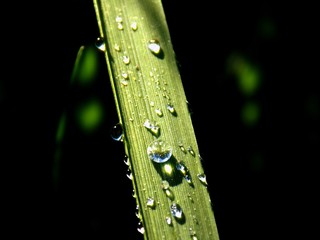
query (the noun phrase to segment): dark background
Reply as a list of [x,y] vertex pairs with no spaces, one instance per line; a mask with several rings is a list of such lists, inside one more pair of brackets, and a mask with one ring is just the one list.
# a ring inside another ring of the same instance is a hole
[[[269,1],[243,2],[219,2],[207,3],[165,0],[163,3],[186,94],[193,112],[192,117],[207,178],[221,240],[242,239],[309,239],[315,232],[316,203],[317,179],[316,163],[319,159],[319,118],[320,114],[317,39],[317,14],[314,6],[289,3],[283,6]],[[113,141],[110,136],[110,129],[118,122],[106,67],[101,63],[99,80],[90,89],[82,90],[70,88],[70,78],[74,61],[80,46],[93,45],[99,34],[92,2],[85,0],[71,0],[38,4],[24,3],[3,7],[2,11],[11,10],[10,17],[3,17],[3,71],[0,88],[2,146],[1,155],[3,183],[3,206],[4,230],[8,230],[10,238],[17,235],[45,239],[77,238],[84,237],[88,239],[110,239],[115,232],[122,239],[143,239],[136,229],[138,225],[131,183],[126,177],[127,169],[123,161],[124,154],[121,143]],[[259,104],[261,113],[256,125],[248,126],[241,120],[241,109],[248,98],[239,90],[235,76],[228,72],[228,59],[235,54],[244,57],[262,70],[262,85],[250,99]],[[91,95],[99,96],[105,110],[104,121],[97,131],[89,135],[80,131],[72,117],[77,104]],[[62,151],[59,186],[56,190],[52,177],[56,149],[55,138],[59,119],[65,110],[69,116]],[[271,32],[263,31],[263,23],[271,25]]]

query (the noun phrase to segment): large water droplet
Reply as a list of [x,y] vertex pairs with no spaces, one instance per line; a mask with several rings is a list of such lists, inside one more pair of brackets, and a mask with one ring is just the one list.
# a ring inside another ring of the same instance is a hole
[[102,37],[98,37],[96,40],[95,45],[99,50],[104,52],[106,50],[106,46],[103,38]]
[[111,130],[111,136],[113,140],[120,141],[122,142],[123,140],[123,132],[122,125],[119,123],[117,123]]
[[158,137],[160,133],[160,128],[157,124],[157,123],[152,121],[148,119],[144,122],[143,126],[149,130],[154,136]]
[[171,158],[172,154],[172,148],[169,144],[162,140],[154,140],[156,141],[151,142],[148,147],[147,149],[147,153],[150,159],[151,160],[158,163],[163,163],[167,161]]

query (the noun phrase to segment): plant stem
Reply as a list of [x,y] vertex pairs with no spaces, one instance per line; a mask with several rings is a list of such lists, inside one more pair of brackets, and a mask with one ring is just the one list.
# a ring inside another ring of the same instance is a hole
[[[132,174],[132,181],[137,205],[145,239],[219,239],[216,224],[199,151],[185,93],[177,65],[163,8],[160,0],[94,0],[94,4],[100,33],[106,47],[105,55],[119,118],[123,133],[123,142],[126,154],[129,160],[129,168]],[[160,160],[169,154],[171,150],[164,147],[172,148],[172,156],[165,163],[159,163],[152,161],[152,156],[148,155],[147,149],[153,141],[167,145],[154,149]],[[179,215],[179,211],[175,207],[181,207],[183,214]]]

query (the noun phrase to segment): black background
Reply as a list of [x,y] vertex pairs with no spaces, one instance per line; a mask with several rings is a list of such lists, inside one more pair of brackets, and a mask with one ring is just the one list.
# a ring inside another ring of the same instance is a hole
[[[240,2],[217,2],[209,3],[164,0],[163,3],[186,94],[193,111],[192,117],[208,182],[217,224],[221,240],[242,239],[308,239],[314,234],[315,224],[311,217],[316,216],[316,163],[319,159],[319,113],[318,62],[316,32],[317,8],[307,5],[289,4],[281,6],[277,3],[258,1],[254,3]],[[87,0],[71,0],[37,4],[25,3],[3,7],[3,12],[8,11],[10,15],[2,20],[3,27],[2,48],[3,56],[0,99],[1,107],[1,128],[3,140],[1,154],[3,185],[4,228],[11,237],[18,236],[46,239],[76,238],[97,239],[111,239],[115,233],[122,239],[142,239],[142,235],[137,231],[137,221],[131,183],[126,177],[127,169],[123,162],[123,150],[121,144],[112,140],[109,133],[117,119],[106,67],[100,66],[101,78],[94,87],[86,91],[71,89],[69,83],[73,65],[80,46],[93,44],[99,34],[92,2]],[[59,119],[64,109],[71,111],[78,102],[92,94],[98,95],[105,107],[104,123],[97,132],[89,136],[80,132],[72,121],[68,122],[62,162],[59,190],[55,190],[52,178],[52,168],[55,151],[55,136]],[[227,58],[234,53],[240,53],[248,57],[263,70],[263,84],[254,98],[261,105],[261,118],[256,126],[248,128],[241,121],[240,110],[245,100],[239,90],[233,77],[226,73]],[[259,34],[259,23],[266,18],[274,24],[275,32],[270,39]],[[257,167],[254,156],[258,156],[261,164]]]

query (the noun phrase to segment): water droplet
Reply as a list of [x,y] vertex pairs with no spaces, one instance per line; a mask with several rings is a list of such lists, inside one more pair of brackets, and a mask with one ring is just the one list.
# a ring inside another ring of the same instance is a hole
[[164,116],[163,115],[163,113],[161,109],[160,108],[156,108],[158,109],[155,109],[156,114],[160,117]]
[[128,81],[124,79],[121,79],[120,82],[122,85],[127,86],[128,85]]
[[162,189],[166,190],[169,189],[170,186],[168,181],[164,180],[161,182],[161,185]]
[[206,187],[208,184],[206,179],[206,175],[203,173],[199,173],[201,174],[197,174],[197,176],[201,183],[203,183]]
[[124,157],[124,162],[128,167],[130,165],[129,160],[129,158],[126,154]]
[[169,189],[170,187],[169,182],[165,180],[163,180],[161,186],[161,187],[164,191],[166,195],[170,200],[174,200],[174,196],[173,192]]
[[124,28],[122,23],[118,23],[117,27],[119,30],[123,30]]
[[195,153],[192,147],[190,145],[188,148],[188,152],[193,156],[195,156]]
[[129,168],[127,171],[126,177],[127,176],[131,181],[132,179],[132,174]]
[[121,16],[117,16],[116,19],[117,24],[117,28],[120,30],[123,30],[123,23],[122,25],[123,20]]
[[153,209],[155,208],[155,202],[153,198],[149,197],[147,200],[147,206]]
[[155,104],[154,101],[150,101],[150,106],[153,107],[154,107]]
[[147,149],[147,153],[150,159],[151,160],[158,163],[163,163],[167,161],[171,158],[172,154],[172,148],[169,144],[162,140],[154,140],[156,141],[151,142],[148,147]]
[[118,23],[122,23],[123,21],[122,17],[121,16],[117,16],[116,19],[117,24]]
[[187,184],[193,185],[191,175],[188,174],[184,176],[185,180],[189,183]]
[[174,197],[175,199],[173,192],[169,189],[168,189],[164,190],[164,191],[166,195],[170,200],[174,200]]
[[192,237],[192,240],[197,240],[196,233],[192,228],[189,228],[189,232],[191,237]]
[[186,153],[187,152],[185,148],[182,143],[179,143],[179,147],[183,153]]
[[138,225],[138,229],[137,227],[138,232],[140,232],[142,234],[146,233],[145,232],[145,230],[141,221],[140,223],[139,221]]
[[123,132],[122,125],[119,123],[117,123],[111,130],[111,136],[113,140],[120,141],[122,142],[123,140]]
[[129,79],[129,77],[128,73],[123,71],[121,74],[121,76],[125,79]]
[[167,104],[167,108],[170,113],[175,116],[177,115],[174,107],[172,104]]
[[155,39],[151,39],[148,43],[148,48],[153,54],[157,55],[161,54],[161,48],[160,43],[159,41]]
[[170,208],[172,215],[177,219],[182,219],[183,217],[183,212],[181,208],[178,204],[174,203],[173,203]]
[[104,52],[106,50],[106,46],[103,38],[102,37],[98,37],[96,40],[95,45],[98,49]]
[[136,205],[136,209],[135,214],[138,219],[141,219],[140,210],[139,209],[139,205]]
[[124,63],[127,65],[130,63],[130,58],[129,57],[125,55],[126,56],[122,56],[124,57],[122,58]]
[[193,109],[192,111],[191,104],[187,101],[186,100],[188,111],[190,115],[193,114]]
[[181,162],[176,164],[176,169],[180,171],[184,177],[188,175],[188,170],[186,166]]
[[156,122],[152,122],[152,121],[148,119],[144,122],[143,126],[149,130],[154,136],[158,137],[160,133],[160,127],[158,126]]
[[131,25],[130,25],[132,30],[135,31],[138,29],[137,22],[132,22]]
[[120,52],[121,50],[120,46],[117,44],[116,45],[115,43],[114,48],[117,52]]
[[167,215],[166,220],[167,224],[171,226],[172,225],[172,221],[171,217],[168,217]]

